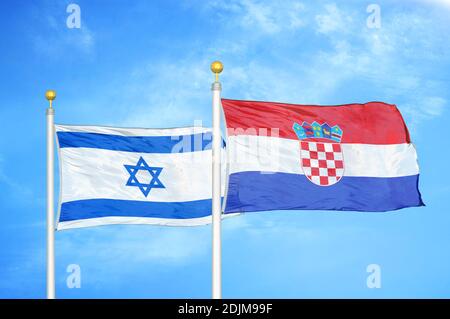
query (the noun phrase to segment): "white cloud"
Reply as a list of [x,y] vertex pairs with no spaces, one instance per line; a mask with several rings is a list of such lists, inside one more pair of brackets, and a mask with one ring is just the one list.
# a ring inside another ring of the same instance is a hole
[[[58,233],[56,246],[59,256],[65,259],[71,257],[75,262],[80,263],[87,259],[94,258],[99,261],[99,265],[108,264],[132,264],[137,265],[147,262],[166,264],[177,264],[189,262],[197,257],[208,253],[208,248],[210,244],[210,229],[206,227],[193,227],[189,228],[177,227],[164,227],[144,225],[129,225],[127,226],[111,226],[71,231],[65,231]],[[82,251],[75,247],[85,247]]]
[[423,102],[423,109],[424,113],[429,115],[432,117],[434,117],[442,115],[447,104],[447,102],[444,98],[440,97],[427,97]]
[[244,6],[245,13],[242,18],[242,24],[251,28],[254,27],[258,28],[264,32],[270,34],[277,33],[285,29],[295,29],[301,27],[303,24],[301,17],[303,6],[301,3],[293,1],[284,1],[258,2],[247,0],[245,0],[240,3]]
[[30,24],[39,23],[41,26],[37,29],[30,29],[31,40],[35,51],[41,54],[54,57],[64,56],[69,51],[74,51],[87,55],[92,54],[95,48],[95,36],[82,17],[81,28],[75,28],[71,29],[66,26],[66,16],[60,14],[66,12],[64,4],[49,3],[45,6],[37,8],[34,17],[35,21],[31,21]]
[[268,240],[268,238],[272,237],[280,238],[279,236],[291,238],[294,241],[300,238],[302,242],[307,242],[316,240],[323,235],[321,232],[314,230],[309,227],[300,227],[296,224],[289,223],[293,220],[285,215],[290,213],[282,212],[260,212],[258,213],[245,213],[236,218],[231,218],[227,220],[227,224],[223,227],[225,231],[223,235],[225,240],[231,240],[235,235],[235,233],[239,233],[240,237],[244,233],[249,236],[252,240]]
[[450,48],[445,34],[435,22],[432,16],[427,16],[413,10],[399,12],[394,10],[388,11],[382,15],[383,23],[381,29],[369,29],[364,26],[359,25],[363,19],[358,19],[358,13],[340,10],[334,4],[328,6],[327,14],[320,14],[316,16],[319,32],[328,35],[333,50],[319,52],[317,62],[310,64],[310,70],[330,78],[328,82],[319,76],[325,92],[338,89],[343,82],[361,79],[370,83],[367,87],[368,92],[375,90],[382,93],[387,102],[396,103],[401,100],[400,108],[408,118],[408,122],[415,129],[419,122],[441,115],[445,110],[446,100],[442,82],[427,74],[422,66],[449,61],[444,55]]
[[210,60],[194,60],[188,57],[175,63],[170,61],[150,62],[133,70],[129,76],[129,80],[124,89],[128,102],[126,107],[130,110],[129,115],[120,121],[120,125],[129,126],[156,127],[172,127],[193,125],[195,120],[205,119],[205,112],[209,111],[211,101],[210,94],[210,87],[214,77],[209,69]]
[[206,9],[211,10],[218,11],[219,16],[227,15],[226,19],[229,24],[231,14],[233,23],[242,26],[256,34],[260,33],[265,34],[275,34],[287,30],[295,30],[304,26],[305,23],[303,19],[304,13],[304,6],[300,1],[284,0],[261,1],[249,0],[235,0],[231,1],[218,1],[208,2]]
[[[222,10],[223,18],[227,23],[218,34],[217,49],[220,53],[223,47],[228,59],[224,74],[224,93],[231,92],[238,98],[247,99],[282,101],[297,103],[332,104],[341,89],[346,85],[362,81],[366,83],[367,94],[391,103],[397,103],[401,109],[409,109],[419,101],[429,100],[430,96],[441,100],[435,100],[433,112],[416,107],[415,112],[423,115],[423,119],[427,119],[431,116],[440,116],[445,109],[442,102],[445,98],[446,91],[440,81],[427,75],[423,65],[441,64],[448,60],[444,53],[450,51],[450,45],[446,39],[446,34],[433,20],[433,16],[428,16],[417,10],[383,10],[382,16],[383,22],[381,29],[369,29],[366,25],[367,13],[363,5],[359,11],[345,5],[332,3],[322,6],[304,5],[294,1],[287,1],[285,5],[281,5],[277,2],[251,1],[233,1],[231,2],[215,2],[206,7],[212,15]],[[303,38],[297,38],[295,34],[279,31],[289,29],[286,14],[297,3],[301,11],[295,15],[301,19]],[[320,38],[320,45],[316,48],[308,44],[306,37],[313,36],[311,43]],[[227,51],[229,43],[236,43],[240,50],[232,53]],[[349,95],[345,101],[340,100],[336,103],[364,102],[355,100]],[[264,54],[260,55],[252,50],[256,48],[264,48]],[[284,46],[289,51],[283,52]],[[215,51],[206,49],[209,53]],[[298,48],[298,54],[293,53]]]
[[71,50],[75,49],[79,52],[86,54],[90,54],[93,52],[95,45],[95,38],[93,33],[85,26],[80,29],[71,29],[55,31],[45,35],[41,34],[35,35],[33,38],[34,49],[41,54],[52,56],[62,56],[66,50]]
[[409,127],[411,131],[416,131],[418,126],[425,120],[429,120],[442,115],[444,112],[447,105],[447,100],[441,97],[433,96],[417,96],[408,103],[404,105],[402,105],[402,109],[409,118]]
[[315,19],[318,27],[317,31],[320,33],[324,33],[326,34],[339,31],[342,32],[347,30],[348,26],[351,22],[351,17],[342,13],[340,9],[334,4],[329,4],[325,5],[324,10],[325,8],[326,13],[321,13],[316,15]]
[[420,0],[418,1],[426,3],[441,6],[450,9],[450,0]]
[[22,181],[18,181],[14,178],[11,178],[7,173],[6,165],[11,165],[11,163],[6,164],[4,158],[0,153],[0,185],[5,185],[4,192],[8,192],[8,196],[11,201],[14,202],[29,205],[33,204],[33,205],[37,204],[42,207],[45,202],[44,198],[41,198],[36,195],[32,188]]

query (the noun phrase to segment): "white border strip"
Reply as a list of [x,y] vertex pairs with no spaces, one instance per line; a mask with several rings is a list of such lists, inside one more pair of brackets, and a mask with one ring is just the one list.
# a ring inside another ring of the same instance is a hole
[[169,128],[156,129],[138,128],[125,128],[102,126],[91,126],[61,125],[57,124],[55,128],[57,132],[73,132],[94,133],[114,135],[125,136],[178,136],[212,132],[212,128],[198,127],[191,127]]
[[[160,218],[138,217],[119,217],[116,216],[112,217],[104,217],[85,219],[63,222],[59,222],[56,230],[60,231],[69,229],[91,227],[109,225],[125,224],[130,225],[148,225],[171,226],[199,226],[211,224],[211,216],[207,216],[198,218],[184,219],[170,219]],[[223,214],[221,219],[238,216],[239,212],[235,214]]]

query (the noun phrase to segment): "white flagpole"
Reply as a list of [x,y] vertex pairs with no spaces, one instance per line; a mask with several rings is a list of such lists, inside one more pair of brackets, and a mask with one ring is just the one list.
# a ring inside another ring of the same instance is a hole
[[221,132],[220,126],[221,102],[221,84],[219,81],[219,74],[223,69],[222,62],[216,61],[211,64],[211,71],[215,74],[215,81],[212,85],[213,101],[212,100],[213,114],[213,130],[212,153],[212,237],[212,299],[222,299],[221,270],[221,188]]
[[55,268],[54,245],[54,170],[54,110],[52,106],[52,102],[56,97],[56,92],[52,90],[48,90],[45,95],[47,100],[49,101],[49,106],[46,111],[47,127],[47,205],[47,299],[55,299]]

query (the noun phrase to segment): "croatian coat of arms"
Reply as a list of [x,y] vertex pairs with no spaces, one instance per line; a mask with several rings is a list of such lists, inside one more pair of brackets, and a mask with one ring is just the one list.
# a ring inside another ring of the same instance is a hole
[[342,179],[344,172],[344,161],[341,143],[343,132],[338,125],[331,127],[326,123],[320,124],[314,121],[313,123],[303,122],[302,124],[294,123],[293,128],[300,141],[300,157],[301,166],[305,176],[313,183],[320,186],[330,186],[336,183]]

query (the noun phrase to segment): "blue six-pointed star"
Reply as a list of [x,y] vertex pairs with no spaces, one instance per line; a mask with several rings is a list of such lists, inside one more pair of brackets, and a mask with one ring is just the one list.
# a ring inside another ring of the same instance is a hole
[[[149,194],[152,188],[166,188],[159,179],[159,176],[163,168],[161,167],[150,167],[141,156],[136,165],[124,165],[130,176],[125,186],[134,186],[139,188],[146,198],[148,194]],[[151,177],[151,179],[148,183],[144,183],[139,181],[136,175],[140,170],[148,171]]]

